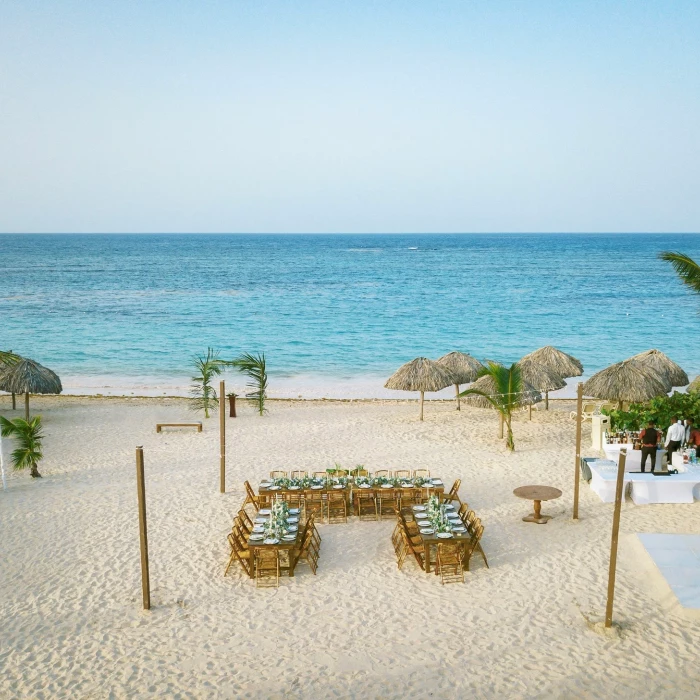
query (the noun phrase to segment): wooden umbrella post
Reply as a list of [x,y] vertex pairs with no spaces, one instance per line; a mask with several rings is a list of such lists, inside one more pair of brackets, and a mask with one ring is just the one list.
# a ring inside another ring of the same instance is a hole
[[423,421],[424,407],[424,391],[420,391],[420,420]]
[[14,392],[11,394],[12,400],[12,410],[16,410],[16,395]]
[[29,401],[30,397],[29,392],[25,392],[25,420],[29,422]]
[[548,391],[545,391],[545,410],[549,410],[549,402]]
[[582,420],[583,382],[579,382],[577,388],[577,408],[576,431],[576,444],[575,467],[573,514],[573,519],[577,521],[578,517],[579,494],[580,476],[581,444]]
[[225,429],[225,381],[220,381],[219,406],[219,417],[220,439],[220,492],[225,493],[226,446]]
[[149,567],[146,512],[145,489],[144,462],[143,447],[139,445],[136,449],[136,466],[137,488],[139,520],[141,564],[143,607],[146,610],[150,610],[150,584]]
[[621,450],[619,460],[616,487],[615,505],[613,521],[609,570],[608,589],[605,622],[605,627],[608,628],[612,626],[612,621],[614,594],[616,571],[616,564],[618,545],[619,529],[624,480],[626,456],[626,450]]
[[457,403],[456,410],[460,411],[461,410],[460,403],[460,388],[459,384],[455,384],[456,392],[456,401]]

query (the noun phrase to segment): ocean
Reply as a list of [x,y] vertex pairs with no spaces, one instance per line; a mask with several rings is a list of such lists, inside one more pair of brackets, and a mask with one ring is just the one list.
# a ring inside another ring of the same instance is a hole
[[[587,376],[611,363],[652,347],[663,350],[692,376],[699,373],[700,297],[684,288],[669,265],[657,259],[659,250],[681,250],[700,260],[700,235],[633,234],[369,235],[25,235],[0,234],[0,347],[32,358],[60,373],[66,393],[169,395],[187,393],[192,357],[214,347],[227,359],[244,352],[266,352],[272,396],[399,397],[382,386],[387,377],[403,363],[419,356],[434,358],[453,350],[508,363],[543,345],[552,344],[580,358]],[[226,377],[230,387],[241,388],[245,382],[233,372]]]

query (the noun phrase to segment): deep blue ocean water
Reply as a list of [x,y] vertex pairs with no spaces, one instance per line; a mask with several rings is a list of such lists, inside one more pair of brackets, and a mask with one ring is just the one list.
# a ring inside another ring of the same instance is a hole
[[191,356],[213,345],[229,358],[243,351],[265,351],[273,381],[378,386],[401,364],[421,354],[433,358],[456,349],[507,363],[544,344],[553,344],[581,358],[588,375],[614,361],[651,347],[662,349],[693,375],[700,371],[700,298],[683,288],[670,267],[656,258],[659,250],[680,250],[700,259],[700,235],[503,235],[0,235],[0,348],[15,350],[56,370],[70,385],[123,386],[149,378],[151,384],[187,383]]

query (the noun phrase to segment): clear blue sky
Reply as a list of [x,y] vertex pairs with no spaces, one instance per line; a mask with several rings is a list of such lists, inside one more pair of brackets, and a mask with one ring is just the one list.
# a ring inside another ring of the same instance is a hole
[[4,0],[0,5],[0,232],[291,232],[700,231],[700,1],[614,2],[512,1],[336,2],[196,1]]

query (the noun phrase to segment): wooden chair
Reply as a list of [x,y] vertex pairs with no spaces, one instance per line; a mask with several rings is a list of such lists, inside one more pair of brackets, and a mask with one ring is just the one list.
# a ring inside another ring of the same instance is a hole
[[316,478],[320,478],[325,479],[329,474],[325,471],[314,471],[312,475]]
[[389,516],[394,520],[399,513],[400,509],[399,507],[400,489],[382,489],[377,491],[378,499],[378,504],[377,509],[380,521],[385,516]]
[[281,470],[270,471],[270,478],[274,479],[279,478],[287,478],[288,476],[288,472]]
[[327,523],[347,523],[347,506],[345,494],[344,492],[329,492],[327,503]]
[[319,552],[314,545],[312,533],[308,532],[303,542],[302,547],[298,555],[298,560],[305,561],[309,566],[315,576],[318,566]]
[[406,550],[412,554],[421,569],[425,570],[425,554],[423,545],[421,543],[412,541],[404,527],[401,527],[401,534]]
[[243,510],[239,511],[239,512],[234,520],[234,524],[237,523],[240,528],[245,534],[247,537],[251,533],[253,528],[253,524],[247,513]]
[[307,475],[307,471],[303,470],[293,470],[291,473],[291,478],[294,479],[301,479],[306,477]]
[[458,514],[462,520],[464,522],[466,515],[466,514],[469,510],[469,507],[467,503],[463,502],[460,506],[458,510]]
[[368,470],[363,468],[361,469],[352,470],[354,476],[368,476],[369,474]]
[[311,515],[315,515],[322,520],[325,515],[325,507],[326,501],[325,494],[319,490],[307,490],[303,493],[305,513],[308,518]]
[[343,477],[347,477],[349,472],[348,471],[348,470],[343,469],[339,469],[334,472],[333,476],[338,478]]
[[249,502],[253,505],[256,510],[260,510],[260,499],[256,495],[249,482],[245,480],[244,484],[246,492],[246,498],[243,504],[243,509]]
[[236,532],[232,531],[227,537],[231,549],[231,553],[225,570],[224,577],[227,573],[235,558],[249,577],[253,577],[252,568],[250,562],[250,553],[244,543],[239,537]]
[[374,476],[377,477],[389,477],[391,476],[391,472],[392,471],[384,469],[386,470],[379,470],[374,472]]
[[436,575],[440,575],[442,584],[449,583],[464,582],[463,555],[463,547],[455,543],[440,543],[437,547],[437,554],[435,568]]
[[394,472],[394,476],[400,478],[404,477],[409,478],[411,477],[411,471],[409,470],[395,470]]
[[392,542],[397,560],[398,569],[401,570],[403,564],[407,553],[407,548],[401,533],[401,524],[399,519],[392,534]]
[[309,530],[311,533],[314,544],[319,552],[320,553],[321,538],[318,530],[315,523],[315,519],[312,514],[309,520]]
[[266,587],[279,587],[280,564],[279,561],[278,550],[274,549],[268,550],[260,549],[256,549],[255,560],[255,576],[257,588]]
[[447,503],[451,503],[454,501],[458,502],[461,506],[462,502],[458,494],[459,487],[461,486],[461,479],[456,479],[451,488],[450,491],[442,495],[442,501]]
[[379,519],[377,495],[375,490],[358,489],[354,491],[355,499],[355,509],[358,516],[359,520],[373,520],[375,521]]
[[480,553],[487,568],[490,568],[488,564],[487,558],[481,544],[481,540],[484,530],[483,524],[481,523],[480,519],[475,517],[472,523],[470,532],[471,536],[470,544],[472,548],[465,548],[465,568],[469,571],[469,560],[473,552],[476,551]]
[[399,508],[409,507],[420,502],[421,498],[420,490],[416,488],[401,488],[397,490],[399,498]]
[[305,513],[305,499],[304,492],[300,490],[301,491],[290,492],[286,492],[282,494],[281,498],[287,503],[290,508],[298,508],[300,512],[300,522]]
[[417,470],[413,470],[413,476],[414,478],[419,477],[427,478],[431,477],[430,470],[426,469],[415,469]]

